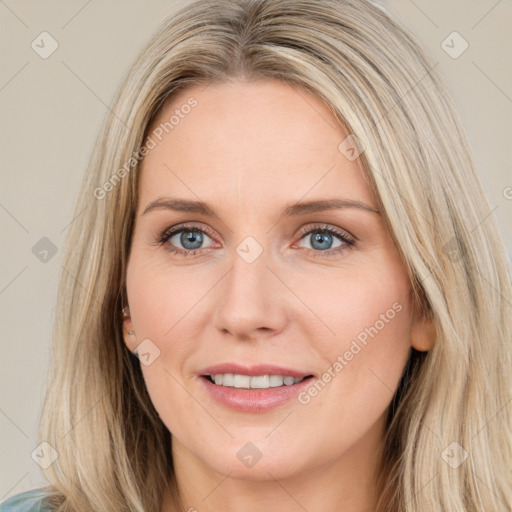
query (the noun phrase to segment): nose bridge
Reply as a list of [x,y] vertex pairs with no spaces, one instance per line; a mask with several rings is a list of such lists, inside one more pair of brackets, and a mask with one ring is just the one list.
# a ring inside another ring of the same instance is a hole
[[279,281],[269,269],[271,255],[268,249],[254,237],[248,235],[234,248],[230,258],[231,267],[221,286],[221,297],[217,305],[216,318],[217,327],[224,331],[228,331],[237,336],[244,337],[250,336],[259,329],[282,330],[287,317]]
[[242,299],[246,294],[243,293],[245,288],[249,290],[259,286],[260,290],[254,289],[252,293],[259,294],[254,298],[258,298],[260,292],[264,292],[265,288],[269,285],[268,278],[269,271],[267,267],[271,256],[269,252],[268,248],[251,236],[248,236],[241,242],[236,247],[232,256],[232,267],[230,279],[230,286],[234,292],[238,294],[242,291]]

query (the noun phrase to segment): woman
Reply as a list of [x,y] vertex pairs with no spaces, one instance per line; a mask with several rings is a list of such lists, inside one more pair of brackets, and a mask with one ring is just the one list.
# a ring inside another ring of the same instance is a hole
[[128,74],[100,134],[76,209],[88,211],[72,224],[60,287],[54,363],[40,430],[44,458],[49,456],[47,488],[13,497],[0,510],[137,511],[297,510],[354,511],[510,511],[512,504],[510,483],[511,291],[505,252],[476,175],[468,145],[452,104],[433,67],[409,34],[379,7],[366,0],[305,0],[219,1],[191,3],[163,24]]

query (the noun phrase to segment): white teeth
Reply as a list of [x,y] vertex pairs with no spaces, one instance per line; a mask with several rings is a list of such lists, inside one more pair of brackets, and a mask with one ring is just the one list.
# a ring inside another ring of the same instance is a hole
[[272,387],[279,387],[283,385],[283,380],[285,379],[281,376],[277,375],[271,375],[269,379],[269,386]]
[[234,374],[218,374],[214,375],[210,375],[215,384],[227,387],[243,388],[248,389],[266,389],[275,387],[288,386],[301,382],[304,378],[296,378],[289,376],[271,375],[253,376]]
[[250,385],[251,377],[247,375],[240,375],[236,374],[235,376],[234,374],[234,387],[237,388],[250,388]]
[[223,376],[223,380],[222,384],[225,386],[229,386],[230,387],[234,386],[234,375],[232,374],[224,374]]
[[262,389],[269,388],[269,382],[270,378],[267,374],[262,376],[257,376],[251,377],[250,383],[250,387],[253,388],[257,388]]

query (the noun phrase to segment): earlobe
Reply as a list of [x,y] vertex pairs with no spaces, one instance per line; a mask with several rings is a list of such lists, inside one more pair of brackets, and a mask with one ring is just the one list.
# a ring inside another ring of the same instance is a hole
[[414,349],[422,352],[430,350],[435,344],[437,335],[434,323],[432,319],[424,315],[423,317],[416,320],[413,324],[411,332],[411,344]]
[[135,350],[136,344],[135,332],[133,326],[130,315],[129,308],[125,307],[122,311],[123,325],[123,338],[126,345],[132,352]]

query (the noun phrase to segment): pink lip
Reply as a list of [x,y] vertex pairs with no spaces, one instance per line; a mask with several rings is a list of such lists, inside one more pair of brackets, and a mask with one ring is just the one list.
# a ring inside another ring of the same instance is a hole
[[296,378],[309,376],[313,373],[306,373],[291,369],[269,365],[261,365],[246,367],[231,363],[225,363],[205,368],[199,372],[199,379],[209,396],[219,404],[236,411],[254,413],[263,413],[290,401],[311,384],[312,379],[305,379],[297,384],[265,389],[244,389],[220,386],[213,383],[205,376],[230,373],[234,374],[258,376],[263,375],[273,375],[290,376]]
[[264,365],[244,366],[233,363],[222,363],[202,369],[197,373],[203,376],[205,375],[228,374],[226,373],[255,376],[268,375],[273,375],[290,376],[296,378],[305,377],[314,373],[310,372],[302,372],[300,371],[273,365]]

